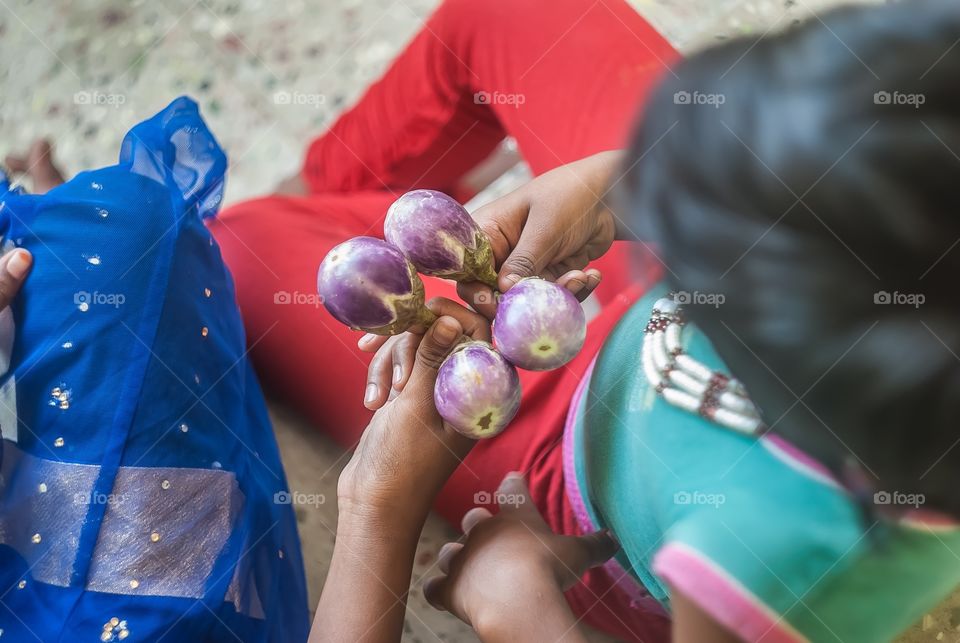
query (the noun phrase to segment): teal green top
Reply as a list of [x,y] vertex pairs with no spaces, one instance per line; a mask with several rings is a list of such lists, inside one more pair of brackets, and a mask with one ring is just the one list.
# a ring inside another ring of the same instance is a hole
[[[586,511],[595,526],[610,528],[623,545],[618,561],[667,607],[669,586],[681,591],[724,625],[746,640],[880,641],[891,638],[920,618],[960,583],[960,530],[953,523],[902,519],[897,522],[865,518],[845,489],[820,465],[778,438],[742,435],[667,403],[647,382],[640,359],[644,330],[654,303],[668,293],[661,284],[632,307],[611,334],[598,357],[586,393],[577,400],[572,423],[574,466]],[[714,370],[729,373],[704,335],[688,324],[683,334],[685,352]]]

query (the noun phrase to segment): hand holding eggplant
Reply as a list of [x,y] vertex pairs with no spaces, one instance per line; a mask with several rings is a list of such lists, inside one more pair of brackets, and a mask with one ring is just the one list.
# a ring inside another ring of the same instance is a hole
[[[362,350],[377,353],[371,365],[363,403],[376,410],[402,391],[410,374],[410,363],[420,341],[416,333],[437,318],[432,308],[445,308],[475,330],[484,325],[476,314],[446,299],[424,306],[423,285],[417,273],[457,279],[463,292],[488,293],[491,302],[473,302],[475,309],[492,318],[496,310],[494,337],[496,348],[488,343],[489,333],[481,340],[455,351],[441,368],[434,396],[435,407],[450,426],[472,438],[492,437],[504,429],[519,409],[520,385],[514,365],[531,370],[548,370],[567,364],[579,351],[585,339],[585,317],[577,299],[586,297],[601,280],[597,270],[580,270],[592,256],[590,248],[594,243],[602,254],[613,240],[603,217],[581,212],[575,202],[557,222],[550,222],[551,234],[528,230],[544,223],[526,202],[527,210],[491,205],[487,211],[510,213],[504,218],[491,217],[494,237],[511,252],[502,262],[500,279],[494,270],[495,248],[462,206],[445,194],[429,190],[415,190],[400,197],[389,209],[385,223],[386,242],[363,236],[336,246],[323,261],[318,276],[318,289],[329,312],[341,322],[368,332],[359,342]],[[539,269],[549,274],[557,267],[569,268],[556,282],[522,278],[520,273]],[[497,305],[492,289],[502,282],[506,292]],[[540,179],[546,193],[557,178],[545,176]],[[543,251],[545,259],[526,261],[534,250]],[[513,239],[503,231],[512,225],[519,230]]]

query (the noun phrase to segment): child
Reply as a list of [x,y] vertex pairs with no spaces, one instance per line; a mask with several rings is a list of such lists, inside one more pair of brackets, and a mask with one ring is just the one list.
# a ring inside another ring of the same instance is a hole
[[[762,43],[735,42],[692,57],[654,95],[632,146],[628,206],[667,264],[666,285],[654,288],[631,309],[605,343],[584,393],[573,409],[574,488],[581,491],[589,525],[610,529],[624,548],[618,558],[649,591],[673,608],[675,641],[720,640],[725,632],[741,640],[888,640],[930,609],[960,582],[960,507],[956,495],[956,432],[949,428],[957,414],[958,347],[953,282],[958,260],[948,250],[960,231],[953,216],[960,203],[952,176],[960,143],[960,98],[955,85],[960,56],[950,50],[960,35],[960,9],[952,2],[927,2],[843,11]],[[733,409],[713,394],[699,400],[700,417],[684,407],[677,380],[645,368],[637,351],[656,336],[656,323],[695,322],[683,330],[683,359],[668,363],[683,372],[696,361],[714,373],[736,374],[759,407]],[[493,570],[478,563],[491,559],[489,543],[474,549],[472,531],[461,559],[453,554],[454,587],[432,586],[444,605],[460,611]],[[720,106],[688,106],[673,100],[696,92],[726,99]],[[672,289],[685,304],[679,319],[666,293]],[[509,528],[491,524],[483,535],[488,542]],[[758,419],[750,436],[735,416]]]
[[[960,140],[958,91],[960,10],[953,2],[932,1],[839,11],[779,37],[726,44],[682,62],[653,95],[627,157],[626,209],[666,263],[665,279],[628,305],[594,361],[593,344],[554,383],[588,372],[571,400],[562,462],[518,458],[515,442],[540,443],[560,438],[550,427],[555,410],[525,390],[524,409],[544,425],[520,424],[474,450],[462,467],[489,484],[491,468],[515,466],[531,478],[530,488],[509,476],[497,494],[508,501],[495,518],[481,507],[463,517],[466,545],[445,547],[438,566],[447,576],[426,585],[429,599],[474,625],[483,640],[581,640],[576,613],[626,638],[649,640],[666,634],[657,629],[669,609],[674,641],[890,640],[960,583],[960,505],[956,497],[956,385],[960,374],[953,274],[960,266],[951,245],[960,234],[954,215],[960,205],[953,177]],[[443,317],[424,339],[412,370],[395,342],[380,348],[387,363],[401,364],[402,393],[379,410],[340,481],[342,530],[314,628],[319,640],[385,635],[388,625],[335,622],[334,616],[358,590],[379,609],[377,576],[401,606],[410,539],[432,496],[467,448],[425,407],[431,370],[442,354],[441,327],[466,328]],[[622,550],[568,594],[569,611],[561,593],[611,549],[599,529],[610,531]],[[546,198],[535,180],[521,191],[535,204]],[[591,601],[583,601],[598,576],[609,585]],[[386,368],[372,371],[370,380],[383,387]],[[364,561],[344,584],[346,564]],[[552,494],[553,484],[566,489],[562,501]],[[577,522],[564,523],[568,505]]]

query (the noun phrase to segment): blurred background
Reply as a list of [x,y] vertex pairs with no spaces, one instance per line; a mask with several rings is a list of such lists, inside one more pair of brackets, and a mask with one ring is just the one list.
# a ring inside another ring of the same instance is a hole
[[[25,149],[34,138],[49,137],[66,174],[115,163],[121,138],[130,125],[155,113],[181,93],[193,97],[230,158],[227,203],[264,193],[299,168],[307,140],[320,133],[378,77],[438,3],[434,0],[133,0],[0,0],[0,156]],[[271,410],[292,490],[325,497],[323,504],[297,507],[313,606],[324,579],[336,529],[335,484],[346,455],[290,410],[273,402]],[[837,0],[630,0],[635,7],[685,53],[734,36],[758,37],[807,18],[813,19]],[[405,635],[406,641],[475,640],[468,627],[426,605],[418,591],[422,579],[431,575],[440,545],[457,535],[439,520],[430,520],[424,533],[416,566]],[[911,629],[903,641],[960,641],[960,599],[954,597]],[[474,200],[478,204],[514,186],[528,175],[521,163]]]

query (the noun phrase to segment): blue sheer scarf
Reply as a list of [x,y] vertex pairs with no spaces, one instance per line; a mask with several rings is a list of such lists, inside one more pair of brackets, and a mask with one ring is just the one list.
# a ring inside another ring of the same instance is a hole
[[230,275],[202,219],[215,216],[222,198],[227,159],[190,99],[180,97],[157,115],[133,128],[124,139],[118,165],[82,173],[45,195],[25,194],[0,181],[0,231],[6,247],[22,246],[34,255],[34,268],[13,306],[0,315],[0,423],[3,436],[0,497],[0,614],[0,629],[14,640],[194,640],[305,641],[309,627],[302,559],[285,479],[263,398],[245,353],[245,338]]

